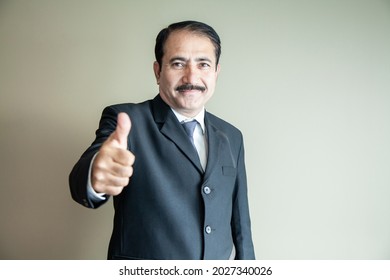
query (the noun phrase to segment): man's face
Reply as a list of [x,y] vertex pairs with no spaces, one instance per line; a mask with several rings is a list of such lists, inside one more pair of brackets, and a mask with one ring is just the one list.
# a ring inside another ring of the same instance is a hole
[[214,93],[216,82],[220,67],[216,65],[215,49],[210,39],[204,36],[184,30],[171,32],[164,46],[164,53],[161,67],[156,61],[154,64],[154,71],[159,87],[160,95],[165,102],[179,113],[188,117],[194,117],[200,112],[206,103]]

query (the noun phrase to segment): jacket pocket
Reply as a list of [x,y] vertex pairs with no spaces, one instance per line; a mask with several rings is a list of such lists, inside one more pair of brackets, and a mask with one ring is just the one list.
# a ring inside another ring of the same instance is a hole
[[222,174],[226,176],[236,176],[236,174],[237,172],[235,167],[231,166],[222,166]]

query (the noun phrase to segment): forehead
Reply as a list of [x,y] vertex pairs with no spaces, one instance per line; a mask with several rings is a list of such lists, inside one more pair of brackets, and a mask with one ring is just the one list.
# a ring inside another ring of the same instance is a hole
[[199,56],[207,56],[211,60],[215,60],[215,48],[210,39],[206,36],[198,33],[185,30],[178,31],[173,31],[169,36],[165,44],[164,49],[164,57],[168,58],[174,56],[179,55],[186,56],[184,55]]

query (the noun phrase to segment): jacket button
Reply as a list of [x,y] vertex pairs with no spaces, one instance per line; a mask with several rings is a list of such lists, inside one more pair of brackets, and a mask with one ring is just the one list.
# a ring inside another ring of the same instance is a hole
[[203,190],[205,194],[210,194],[211,193],[211,189],[207,186],[205,186]]
[[205,232],[208,234],[210,234],[212,230],[210,226],[206,226],[205,228]]

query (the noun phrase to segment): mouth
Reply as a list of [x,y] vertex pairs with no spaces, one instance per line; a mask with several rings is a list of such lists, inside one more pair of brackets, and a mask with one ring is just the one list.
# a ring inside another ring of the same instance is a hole
[[175,90],[182,93],[192,91],[201,91],[203,93],[206,89],[205,87],[201,86],[194,85],[190,84],[183,84],[185,85],[178,86]]

